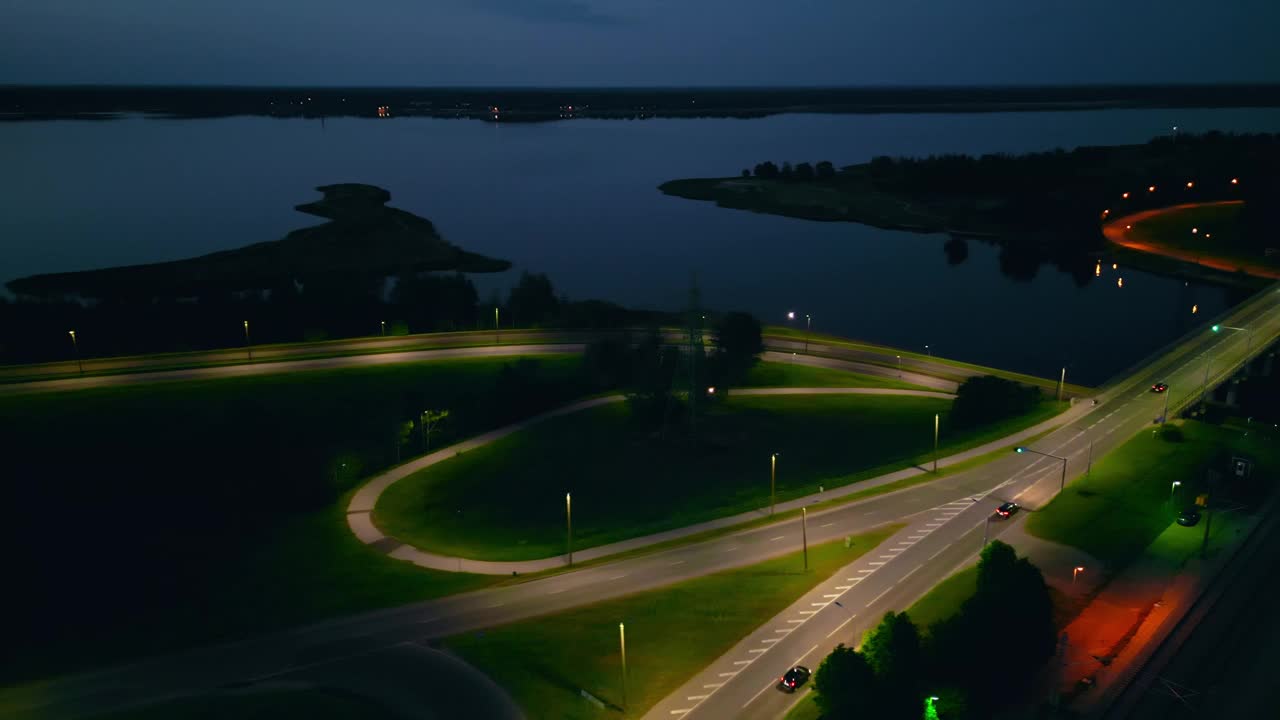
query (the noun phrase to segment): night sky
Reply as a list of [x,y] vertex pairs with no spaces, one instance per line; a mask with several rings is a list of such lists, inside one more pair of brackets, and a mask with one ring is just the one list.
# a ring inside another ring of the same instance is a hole
[[3,0],[0,4],[0,83],[464,85],[854,85],[1280,82],[1280,2],[1273,0],[655,0],[66,0]]

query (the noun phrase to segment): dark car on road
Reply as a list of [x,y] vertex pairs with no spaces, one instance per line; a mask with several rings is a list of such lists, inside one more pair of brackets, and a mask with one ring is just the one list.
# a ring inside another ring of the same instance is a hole
[[1008,518],[1018,510],[1020,506],[1012,502],[1007,502],[1002,504],[996,509],[995,514],[1002,518]]
[[794,692],[795,689],[807,681],[811,674],[810,670],[803,666],[795,666],[786,672],[779,680],[779,686],[787,692]]
[[1193,526],[1197,524],[1201,516],[1199,511],[1194,509],[1186,509],[1179,514],[1176,520],[1177,524],[1188,527]]
[[1165,392],[1168,388],[1167,383],[1159,382],[1152,385],[1151,391],[1155,393],[1161,393]]

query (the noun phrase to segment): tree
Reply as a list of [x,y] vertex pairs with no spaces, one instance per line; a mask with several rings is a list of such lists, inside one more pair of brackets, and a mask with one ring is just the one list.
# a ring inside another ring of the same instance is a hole
[[510,290],[507,304],[515,323],[526,326],[537,326],[555,319],[559,309],[560,302],[547,275],[523,272],[517,285]]
[[723,317],[717,328],[717,346],[716,359],[720,376],[718,382],[725,385],[735,385],[743,381],[748,371],[758,362],[758,357],[764,350],[761,324],[754,316],[743,312],[730,312]]
[[948,423],[956,429],[972,428],[1025,413],[1033,409],[1040,400],[1041,394],[1037,388],[1022,385],[1013,381],[993,376],[981,376],[968,379],[958,388]]
[[751,171],[750,169],[746,169],[744,168],[741,173],[741,177],[746,178],[752,177],[751,176]]
[[881,717],[889,719],[916,720],[920,717],[920,705],[922,698],[920,682],[923,672],[920,633],[906,613],[888,612],[877,627],[872,631],[862,646],[862,651],[875,673],[883,704]]
[[815,172],[817,179],[826,180],[834,178],[836,173],[834,166],[830,161],[821,161],[816,164]]
[[864,655],[840,643],[820,664],[814,676],[815,699],[825,718],[832,720],[841,720],[845,718],[878,717],[880,695],[875,674]]
[[807,162],[803,162],[796,165],[794,169],[795,178],[798,180],[813,180],[815,176],[815,172],[813,166]]
[[781,178],[787,180],[794,178],[794,169],[790,162],[784,162],[779,173]]
[[424,452],[430,450],[430,438],[432,433],[437,427],[441,423],[449,418],[449,410],[443,410],[435,411],[431,410],[424,410],[419,417],[419,424],[423,442]]
[[754,173],[757,178],[770,179],[776,179],[779,175],[779,170],[776,164],[771,161],[767,161],[757,164],[754,168]]

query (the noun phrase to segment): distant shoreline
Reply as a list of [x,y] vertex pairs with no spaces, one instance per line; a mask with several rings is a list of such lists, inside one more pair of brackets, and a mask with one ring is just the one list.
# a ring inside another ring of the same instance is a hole
[[1280,85],[1079,86],[792,88],[398,88],[39,86],[0,85],[0,123],[74,119],[107,121],[141,113],[151,118],[192,119],[243,116],[310,118],[358,117],[386,119],[413,117],[468,119],[499,123],[542,122],[577,119],[756,118],[792,113],[829,114],[878,114],[1096,111],[1106,109],[1280,107]]

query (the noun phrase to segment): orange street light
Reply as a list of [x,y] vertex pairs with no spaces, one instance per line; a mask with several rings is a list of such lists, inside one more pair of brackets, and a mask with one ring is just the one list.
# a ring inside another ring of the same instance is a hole
[[1120,288],[1124,287],[1123,286],[1123,277],[1119,277],[1117,280],[1117,286]]
[[1194,227],[1191,229],[1191,233],[1194,234],[1198,234],[1198,228]]
[[1230,182],[1230,184],[1234,185],[1238,185],[1239,183],[1238,178],[1232,178]]
[[1156,190],[1156,186],[1155,185],[1151,185],[1147,189],[1149,193],[1154,191]]
[[1190,189],[1193,188],[1194,184],[1193,182],[1189,181],[1186,184],[1186,188]]
[[1074,585],[1079,574],[1083,572],[1086,569],[1082,566],[1077,566],[1073,568],[1073,579],[1072,583]]
[[1124,199],[1128,199],[1130,195],[1130,193],[1126,191],[1127,192],[1122,193],[1121,197]]

